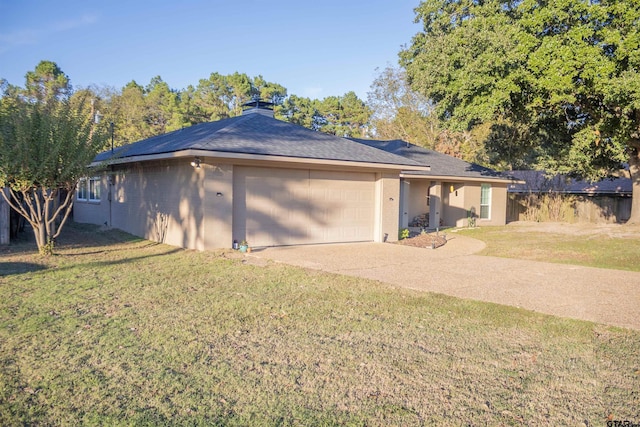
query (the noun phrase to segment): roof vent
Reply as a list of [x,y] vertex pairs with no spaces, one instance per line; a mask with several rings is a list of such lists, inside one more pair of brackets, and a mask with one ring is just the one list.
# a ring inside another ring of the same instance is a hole
[[272,102],[264,101],[259,99],[255,99],[248,102],[242,105],[243,109],[242,115],[257,114],[264,115],[270,117],[274,117],[274,113],[273,109],[274,105]]

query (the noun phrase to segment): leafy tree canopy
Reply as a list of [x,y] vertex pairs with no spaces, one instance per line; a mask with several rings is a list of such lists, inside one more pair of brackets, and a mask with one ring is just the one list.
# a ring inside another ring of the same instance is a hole
[[33,101],[38,101],[42,102],[47,101],[53,98],[57,99],[61,99],[70,95],[72,90],[68,76],[65,75],[55,62],[47,61],[41,61],[33,71],[29,71],[26,75],[26,82],[24,96],[28,97]]
[[487,148],[497,161],[504,161],[507,167],[531,166],[559,172],[566,172],[594,179],[605,176],[626,161],[634,182],[632,221],[640,221],[640,35],[640,0],[617,1],[557,0],[542,2],[531,0],[516,1],[502,0],[426,0],[416,8],[417,20],[422,22],[424,30],[413,38],[411,45],[400,53],[401,63],[406,69],[411,87],[435,102],[437,114],[451,129],[471,129],[482,124],[490,124],[491,131],[487,138]]
[[404,70],[390,67],[381,70],[371,86],[372,91],[368,93],[368,105],[372,111],[371,119],[376,138],[387,139],[401,139],[431,149],[435,148],[439,129],[438,119],[433,112],[433,104],[425,96],[409,87]]
[[79,179],[87,175],[87,168],[99,150],[104,147],[104,136],[95,131],[93,94],[85,90],[70,94],[68,80],[54,63],[41,62],[34,72],[27,74],[26,89],[7,88],[0,100],[0,188],[8,187],[9,193],[0,192],[10,205],[29,222],[33,229],[40,252],[46,254],[52,253],[54,240],[59,234],[71,210],[73,193]]
[[[120,89],[112,88],[95,88],[87,89],[93,96],[96,113],[101,120],[96,128],[111,137],[116,147],[195,124],[219,120],[240,115],[244,104],[258,98],[275,104],[274,113],[277,118],[304,126],[314,130],[341,136],[366,136],[368,132],[372,111],[353,91],[341,96],[334,96],[319,100],[289,95],[286,88],[280,84],[268,81],[261,75],[251,77],[244,73],[236,72],[226,75],[214,72],[207,78],[200,79],[197,84],[181,90],[172,89],[160,76],[154,76],[146,86],[133,80]],[[73,93],[68,78],[54,62],[42,61],[34,71],[28,73],[26,87],[20,94],[34,100],[43,100],[47,98],[63,99]],[[5,94],[14,88],[4,81]]]
[[320,100],[314,100],[293,95],[287,98],[281,107],[276,109],[276,117],[311,129],[344,137],[363,137],[367,135],[372,111],[354,92],[349,92],[342,96],[330,96]]

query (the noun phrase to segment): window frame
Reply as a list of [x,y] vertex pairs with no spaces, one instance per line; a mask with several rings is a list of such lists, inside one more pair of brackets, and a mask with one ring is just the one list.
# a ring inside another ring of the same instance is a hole
[[[491,220],[491,206],[492,192],[492,188],[491,184],[483,183],[480,188],[480,205],[479,220]],[[486,196],[486,201],[485,197],[482,196]]]
[[87,190],[86,188],[88,200],[90,202],[101,202],[101,178],[97,176],[86,179],[87,185]]
[[101,185],[102,181],[101,177],[97,176],[91,177],[84,177],[79,179],[76,189],[76,201],[82,202],[97,203],[101,203],[101,196],[102,190]]
[[76,200],[85,202],[88,201],[88,193],[87,178],[80,178],[77,185],[76,192]]

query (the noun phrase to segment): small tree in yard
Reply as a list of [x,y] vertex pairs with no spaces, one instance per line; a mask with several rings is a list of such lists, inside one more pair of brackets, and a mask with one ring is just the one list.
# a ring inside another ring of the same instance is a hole
[[32,72],[27,74],[27,89],[23,90],[13,87],[6,88],[0,102],[0,188],[9,187],[9,195],[0,192],[13,209],[25,218],[33,228],[37,245],[41,254],[48,255],[53,254],[54,244],[72,210],[73,197],[78,180],[89,173],[87,167],[100,149],[104,147],[105,135],[96,131],[92,98],[87,90],[69,95],[68,80],[54,63],[44,61]]

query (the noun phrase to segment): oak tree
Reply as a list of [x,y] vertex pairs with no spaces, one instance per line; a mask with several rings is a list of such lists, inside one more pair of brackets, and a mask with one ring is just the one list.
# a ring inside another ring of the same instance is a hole
[[601,178],[627,163],[633,183],[633,204],[630,222],[640,222],[640,0],[617,1],[613,0],[553,0],[546,2],[531,0],[425,0],[416,9],[417,20],[422,22],[424,28],[401,53],[401,63],[406,69],[411,87],[435,102],[438,116],[452,129],[467,130],[482,124],[492,126],[487,145],[494,156],[511,164],[523,164],[551,171],[569,173],[589,179]]

